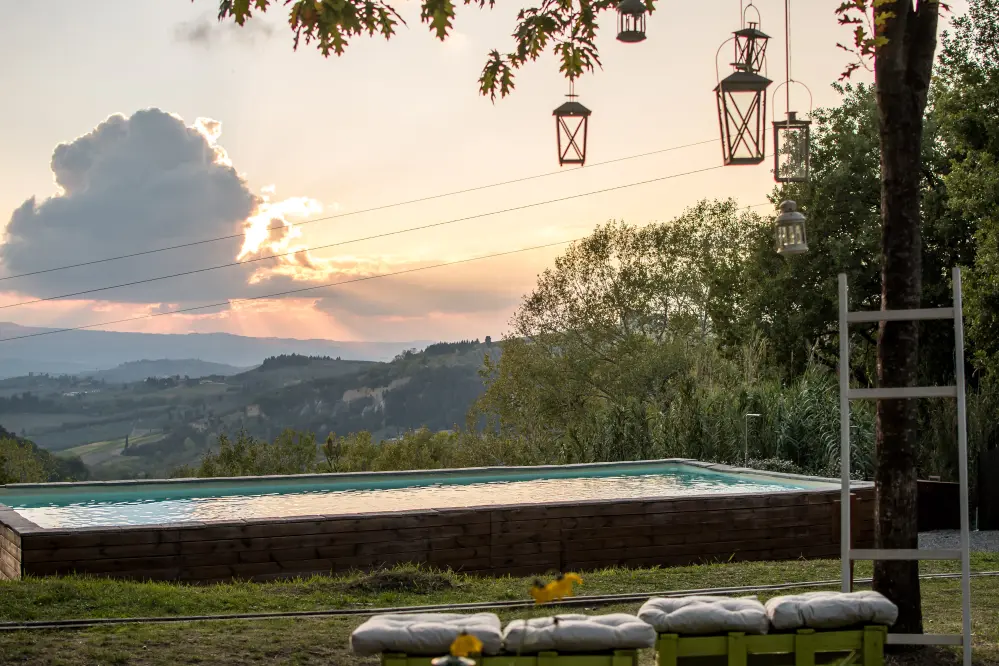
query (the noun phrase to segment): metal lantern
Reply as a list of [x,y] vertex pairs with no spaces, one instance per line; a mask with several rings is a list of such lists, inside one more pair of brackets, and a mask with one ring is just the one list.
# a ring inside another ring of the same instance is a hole
[[795,111],[788,111],[786,120],[780,121],[774,121],[774,175],[775,181],[780,183],[807,182],[809,178],[809,171],[810,121],[798,119]]
[[723,151],[723,161],[725,165],[754,165],[762,163],[765,157],[766,133],[764,129],[766,114],[766,92],[771,81],[765,77],[750,71],[743,65],[736,65],[736,71],[720,81],[715,89]]
[[560,166],[571,164],[585,165],[588,123],[591,111],[575,100],[572,84],[570,84],[570,93],[566,96],[570,99],[554,110],[553,115],[556,120],[557,141]]
[[776,236],[776,250],[779,255],[794,255],[806,253],[808,249],[805,230],[806,217],[796,209],[796,201],[788,200],[780,204],[781,212],[775,220]]
[[618,17],[618,32],[617,39],[622,42],[629,43],[641,42],[646,39],[646,7],[642,0],[621,0],[617,7]]
[[734,32],[735,58],[734,65],[740,65],[745,67],[748,72],[759,73],[764,69],[767,44],[770,37],[758,29],[758,23],[749,21],[749,27]]

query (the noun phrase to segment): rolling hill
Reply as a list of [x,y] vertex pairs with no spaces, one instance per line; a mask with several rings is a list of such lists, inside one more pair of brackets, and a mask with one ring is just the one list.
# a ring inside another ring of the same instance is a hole
[[124,363],[152,359],[178,360],[195,359],[243,368],[255,366],[266,357],[289,354],[375,361],[389,361],[404,350],[425,347],[429,341],[385,342],[343,342],[317,339],[265,338],[242,336],[225,333],[191,334],[162,334],[128,333],[93,330],[78,330],[55,333],[58,329],[26,327],[8,322],[0,322],[0,378],[21,376],[29,373],[76,374],[112,369]]
[[128,383],[142,381],[150,377],[203,377],[213,375],[229,376],[244,372],[250,368],[234,366],[195,359],[184,359],[178,360],[170,359],[144,360],[123,363],[111,369],[81,373],[85,376],[111,383]]
[[[120,382],[107,375],[73,376],[38,375],[0,380],[0,424],[59,455],[78,456],[90,467],[94,478],[130,478],[167,475],[175,468],[198,461],[221,432],[233,433],[242,428],[255,437],[271,439],[287,428],[316,433],[322,439],[330,432],[342,434],[367,430],[379,441],[422,426],[438,431],[464,424],[468,410],[484,389],[479,373],[485,355],[497,356],[501,348],[488,342],[434,343],[421,352],[404,352],[389,362],[339,360],[335,357],[283,354],[265,359],[258,367],[234,374],[218,372],[197,378],[174,371],[132,382]],[[175,370],[181,366],[159,360],[127,365],[129,372],[157,368]]]

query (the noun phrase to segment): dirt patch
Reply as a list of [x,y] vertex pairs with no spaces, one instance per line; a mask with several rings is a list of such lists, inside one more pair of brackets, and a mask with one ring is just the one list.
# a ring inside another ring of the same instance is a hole
[[[928,647],[920,649],[894,652],[886,655],[886,666],[960,666],[962,660],[959,652],[939,647]],[[973,666],[997,666],[995,661],[984,661],[973,658]]]
[[365,574],[344,584],[342,589],[346,592],[373,594],[388,592],[400,592],[418,594],[431,594],[459,587],[447,574],[416,569],[405,570],[381,570]]

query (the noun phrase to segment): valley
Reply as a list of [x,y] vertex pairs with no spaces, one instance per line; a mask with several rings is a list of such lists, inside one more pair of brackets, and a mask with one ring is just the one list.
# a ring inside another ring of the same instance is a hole
[[[63,458],[80,458],[94,479],[164,478],[183,465],[196,464],[222,432],[231,434],[244,430],[254,437],[271,440],[286,428],[315,433],[318,438],[368,430],[376,441],[390,439],[412,429],[446,430],[465,423],[466,413],[484,388],[478,373],[487,354],[497,358],[500,348],[487,339],[484,344],[477,341],[431,344],[422,351],[406,350],[389,361],[363,361],[295,354],[272,356],[250,369],[191,360],[130,362],[106,371],[71,375],[34,374],[0,380],[0,422],[6,429]],[[180,371],[214,370],[215,374],[195,376]]]

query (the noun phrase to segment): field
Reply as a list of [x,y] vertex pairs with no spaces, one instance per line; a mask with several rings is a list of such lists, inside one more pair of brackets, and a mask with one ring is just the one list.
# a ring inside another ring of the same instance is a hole
[[[120,455],[125,446],[126,438],[118,438],[111,440],[94,442],[64,450],[59,455],[78,456],[89,468],[106,462],[112,458]],[[128,438],[129,447],[140,447],[145,444],[154,443],[163,439],[165,434],[158,432],[152,432]]]
[[[124,369],[134,376],[141,371],[158,372],[156,376],[125,382],[107,380],[102,376],[54,376],[42,374],[0,380],[0,426],[37,443],[41,447],[58,455],[79,457],[89,468],[93,479],[169,477],[177,468],[198,463],[222,432],[233,435],[243,428],[254,437],[271,441],[287,427],[317,434],[322,440],[329,433],[371,432],[377,439],[393,437],[425,425],[434,429],[446,429],[463,420],[468,408],[483,388],[477,374],[488,346],[475,343],[444,345],[432,356],[416,354],[387,363],[299,357],[267,358],[260,367],[245,372],[196,378],[166,373],[185,364],[165,361],[145,362]],[[129,436],[129,451],[124,451],[124,437]]]
[[[0,621],[114,617],[152,617],[380,607],[526,599],[529,580],[473,578],[454,573],[404,567],[382,572],[259,584],[239,583],[200,587],[158,583],[127,583],[85,578],[39,579],[0,583]],[[363,618],[330,618],[187,622],[56,631],[0,632],[0,663],[41,665],[128,664],[163,666],[178,664],[298,664],[375,665],[377,659],[353,657],[348,648],[348,636]],[[615,569],[586,574],[581,594],[649,593],[730,585],[746,585],[835,579],[838,574],[838,561],[718,564],[679,568],[635,570]],[[999,576],[973,579],[975,662],[983,666],[999,664]],[[947,633],[960,631],[958,580],[923,581],[923,606],[927,631]],[[999,570],[999,555],[974,555],[973,570]],[[953,662],[954,653],[942,652],[913,663],[946,665]],[[541,614],[540,609],[501,611],[503,620]],[[636,612],[638,603],[599,608],[601,612]],[[953,563],[930,563],[923,572],[952,572]],[[858,566],[857,577],[870,576],[869,566]],[[652,654],[643,653],[643,666],[652,666]]]

